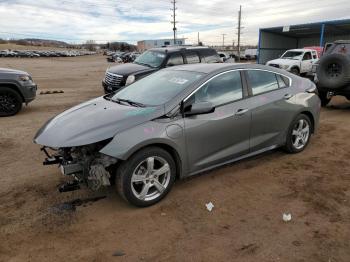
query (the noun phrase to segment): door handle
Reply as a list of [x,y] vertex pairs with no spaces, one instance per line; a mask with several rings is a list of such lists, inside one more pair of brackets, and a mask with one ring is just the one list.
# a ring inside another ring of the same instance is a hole
[[286,94],[282,97],[287,100],[293,97],[293,95],[291,94]]
[[248,109],[238,109],[236,113],[236,115],[243,115],[250,110]]

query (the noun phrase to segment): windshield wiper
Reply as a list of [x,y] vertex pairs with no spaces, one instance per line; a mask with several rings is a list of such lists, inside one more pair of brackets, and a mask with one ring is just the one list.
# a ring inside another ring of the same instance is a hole
[[127,103],[130,105],[138,107],[145,107],[147,106],[143,104],[138,102],[133,101],[126,99],[117,98],[113,100],[118,103],[122,102]]

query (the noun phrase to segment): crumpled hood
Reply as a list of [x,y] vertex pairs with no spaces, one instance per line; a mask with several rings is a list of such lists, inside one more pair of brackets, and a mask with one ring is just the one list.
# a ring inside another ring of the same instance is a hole
[[15,74],[28,75],[28,73],[23,71],[13,69],[5,68],[0,68],[0,73],[8,73],[6,74],[10,73]]
[[164,111],[163,107],[149,107],[145,108],[123,105],[107,100],[102,97],[99,97],[76,106],[58,115],[47,122],[37,133],[34,138],[34,142],[41,145],[57,148],[60,147],[69,147],[87,145],[108,139],[113,137],[119,132],[151,120],[163,115]]
[[107,71],[112,73],[120,75],[127,76],[131,74],[140,73],[142,72],[155,71],[156,69],[134,63],[125,63],[127,64],[122,64],[110,67]]

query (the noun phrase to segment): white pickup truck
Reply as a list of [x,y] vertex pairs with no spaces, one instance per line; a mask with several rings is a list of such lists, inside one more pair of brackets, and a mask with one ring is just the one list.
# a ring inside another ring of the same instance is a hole
[[294,74],[299,75],[304,75],[312,73],[312,65],[320,59],[316,50],[308,49],[292,49],[286,51],[280,58],[266,62],[266,66],[267,65],[279,68],[284,69]]

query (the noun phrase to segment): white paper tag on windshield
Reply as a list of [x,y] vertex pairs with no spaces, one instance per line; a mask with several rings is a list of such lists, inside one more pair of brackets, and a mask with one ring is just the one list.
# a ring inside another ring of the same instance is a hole
[[186,83],[187,82],[189,81],[186,79],[175,77],[172,78],[168,81],[170,82],[182,85]]

